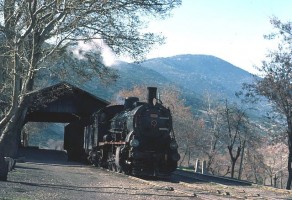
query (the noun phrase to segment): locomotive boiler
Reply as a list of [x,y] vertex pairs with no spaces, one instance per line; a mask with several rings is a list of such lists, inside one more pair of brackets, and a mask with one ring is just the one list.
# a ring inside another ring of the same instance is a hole
[[112,170],[136,176],[169,176],[177,167],[177,163],[180,158],[178,151],[178,146],[173,132],[172,123],[172,118],[170,110],[164,106],[157,97],[157,88],[152,87],[148,87],[148,102],[140,102],[137,97],[130,97],[126,98],[124,105],[111,105],[104,108],[93,114],[90,124],[85,127],[84,138],[84,148],[89,160],[92,164]]

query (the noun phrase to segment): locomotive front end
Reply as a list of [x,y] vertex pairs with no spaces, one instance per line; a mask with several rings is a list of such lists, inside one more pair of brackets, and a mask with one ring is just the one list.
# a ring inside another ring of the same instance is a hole
[[131,147],[130,159],[132,167],[132,175],[168,175],[176,169],[178,160],[180,159],[177,149],[178,147],[172,131],[172,117],[169,109],[164,107],[161,103],[159,103],[156,97],[156,88],[148,88],[148,102],[145,104],[138,107],[132,111],[132,119],[131,117],[132,123],[126,123],[129,125],[128,129],[132,129],[129,140],[129,143]]

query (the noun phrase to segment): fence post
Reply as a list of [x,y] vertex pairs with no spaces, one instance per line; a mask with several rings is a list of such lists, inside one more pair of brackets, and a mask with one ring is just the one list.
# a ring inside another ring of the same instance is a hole
[[201,163],[199,159],[197,159],[195,165],[195,172],[200,173],[202,173],[202,168]]

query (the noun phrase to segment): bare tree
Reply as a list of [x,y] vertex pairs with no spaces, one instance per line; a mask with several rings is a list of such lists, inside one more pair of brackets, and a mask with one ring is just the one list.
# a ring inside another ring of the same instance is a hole
[[288,159],[288,169],[289,175],[286,189],[291,189],[292,173],[292,80],[292,22],[283,23],[278,19],[276,17],[271,18],[271,24],[275,27],[276,32],[265,37],[268,39],[275,39],[278,43],[278,47],[275,51],[270,51],[266,58],[266,59],[258,69],[259,69],[263,78],[261,79],[256,79],[253,84],[245,85],[246,92],[246,96],[250,96],[261,95],[265,97],[269,100],[273,106],[274,110],[285,117],[287,131],[288,141],[289,154]]
[[[201,116],[205,123],[204,126],[204,137],[201,138],[202,144],[205,148],[203,150],[207,157],[207,170],[212,173],[217,173],[216,168],[226,168],[226,173],[219,173],[220,175],[229,174],[234,177],[235,169],[237,162],[239,167],[238,174],[238,179],[241,179],[245,169],[245,165],[244,161],[246,161],[245,156],[247,150],[258,148],[260,136],[257,133],[255,124],[250,122],[248,115],[249,108],[240,108],[237,104],[233,103],[234,104],[229,103],[227,99],[222,102],[221,97],[217,94],[206,93],[204,97],[205,106],[203,108]],[[224,159],[229,157],[230,165],[226,165],[228,161],[226,159],[224,165]],[[218,157],[222,157],[219,161]]]
[[278,179],[283,179],[283,170],[287,170],[287,167],[283,165],[286,160],[287,163],[287,156],[283,155],[284,152],[288,154],[287,147],[285,144],[281,143],[276,143],[278,144],[269,144],[262,148],[261,150],[265,156],[264,158],[265,168],[265,174],[269,176],[271,186],[278,187],[277,185]]
[[[68,0],[64,1],[54,0],[2,0],[0,3],[0,34],[3,46],[5,50],[3,66],[5,73],[1,80],[1,90],[7,92],[5,98],[6,108],[1,107],[2,113],[0,123],[0,152],[6,156],[14,156],[17,148],[17,138],[21,128],[23,125],[23,121],[31,96],[27,95],[34,87],[34,82],[37,75],[42,69],[45,62],[50,56],[63,54],[68,47],[74,48],[79,41],[87,42],[96,39],[107,45],[111,49],[118,55],[127,55],[135,59],[141,59],[149,50],[152,45],[161,42],[163,38],[152,33],[148,33],[143,31],[148,19],[152,17],[166,17],[170,10],[181,4],[181,0],[155,0],[151,1],[113,0]],[[84,55],[93,64],[90,72],[97,72],[97,74],[101,74],[100,68],[104,66],[102,62],[91,55]],[[2,161],[0,159],[0,170]]]
[[[202,117],[205,123],[204,124],[204,133],[205,131],[204,137],[200,139],[204,141],[206,141],[200,144],[205,147],[201,149],[203,150],[207,156],[207,171],[212,172],[214,171],[213,167],[215,164],[216,157],[219,155],[219,151],[222,151],[224,144],[221,140],[223,139],[223,123],[222,118],[220,112],[221,108],[220,104],[218,100],[214,94],[206,93],[204,96],[205,107],[202,111]],[[207,139],[203,140],[203,138]]]
[[262,152],[260,148],[258,149],[251,148],[247,148],[246,155],[244,158],[245,161],[244,164],[242,175],[244,177],[248,180],[256,183],[257,184],[264,184],[266,164],[265,166],[264,161],[264,156],[265,156],[264,152]]
[[228,152],[229,152],[231,164],[231,177],[234,177],[235,169],[235,165],[237,161],[240,156],[241,151],[245,148],[246,143],[250,136],[250,132],[247,125],[249,122],[246,112],[240,109],[235,105],[229,105],[227,100],[225,100],[225,103],[223,109],[221,113],[223,120],[223,130],[224,136],[222,137],[226,138]]
[[225,100],[224,104],[218,100],[211,102],[210,98],[206,98],[206,102],[208,102],[206,109],[203,113],[203,117],[206,121],[205,130],[206,132],[205,137],[210,139],[204,143],[207,148],[205,149],[208,160],[207,167],[210,172],[214,171],[212,168],[218,165],[215,162],[217,156],[226,154],[224,148],[227,146],[228,153],[230,158],[231,168],[229,165],[226,174],[230,172],[232,178],[234,177],[235,169],[235,165],[240,155],[242,156],[239,173],[239,177],[240,179],[242,168],[243,152],[247,142],[250,136],[250,132],[248,126],[249,122],[246,113],[235,104],[231,105]]

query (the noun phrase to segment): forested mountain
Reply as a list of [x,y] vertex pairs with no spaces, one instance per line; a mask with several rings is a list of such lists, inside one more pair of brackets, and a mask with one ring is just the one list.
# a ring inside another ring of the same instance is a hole
[[80,87],[90,92],[99,97],[106,99],[110,101],[114,98],[115,94],[121,90],[127,89],[128,90],[132,88],[136,85],[155,86],[160,87],[164,87],[165,85],[172,84],[170,80],[158,72],[136,64],[121,62],[112,67],[117,70],[119,77],[116,81],[106,84],[101,83],[98,79],[94,79],[87,82]]
[[164,58],[159,58],[148,60],[141,65],[145,67],[156,71],[166,77],[171,81],[175,83],[182,88],[182,91],[187,90],[191,91],[200,95],[204,94],[206,92],[213,94],[220,94],[221,98],[225,98],[234,100],[234,94],[241,89],[242,83],[246,82],[250,82],[252,79],[252,75],[249,73],[219,58],[213,56],[205,55],[179,55],[174,57]]
[[242,83],[246,82],[250,82],[253,78],[251,74],[217,57],[206,55],[180,55],[171,57],[150,59],[138,64],[132,63],[121,62],[113,66],[121,77],[114,83],[107,86],[102,85],[98,80],[93,80],[88,82],[84,85],[83,89],[87,90],[100,97],[111,100],[118,91],[124,89],[131,89],[133,86],[138,85],[165,87],[172,85],[176,86],[182,93],[182,98],[186,99],[186,103],[194,108],[195,110],[203,105],[203,94],[208,93],[222,99],[227,99],[231,101],[238,101],[235,96],[235,92],[238,92],[241,88]]

